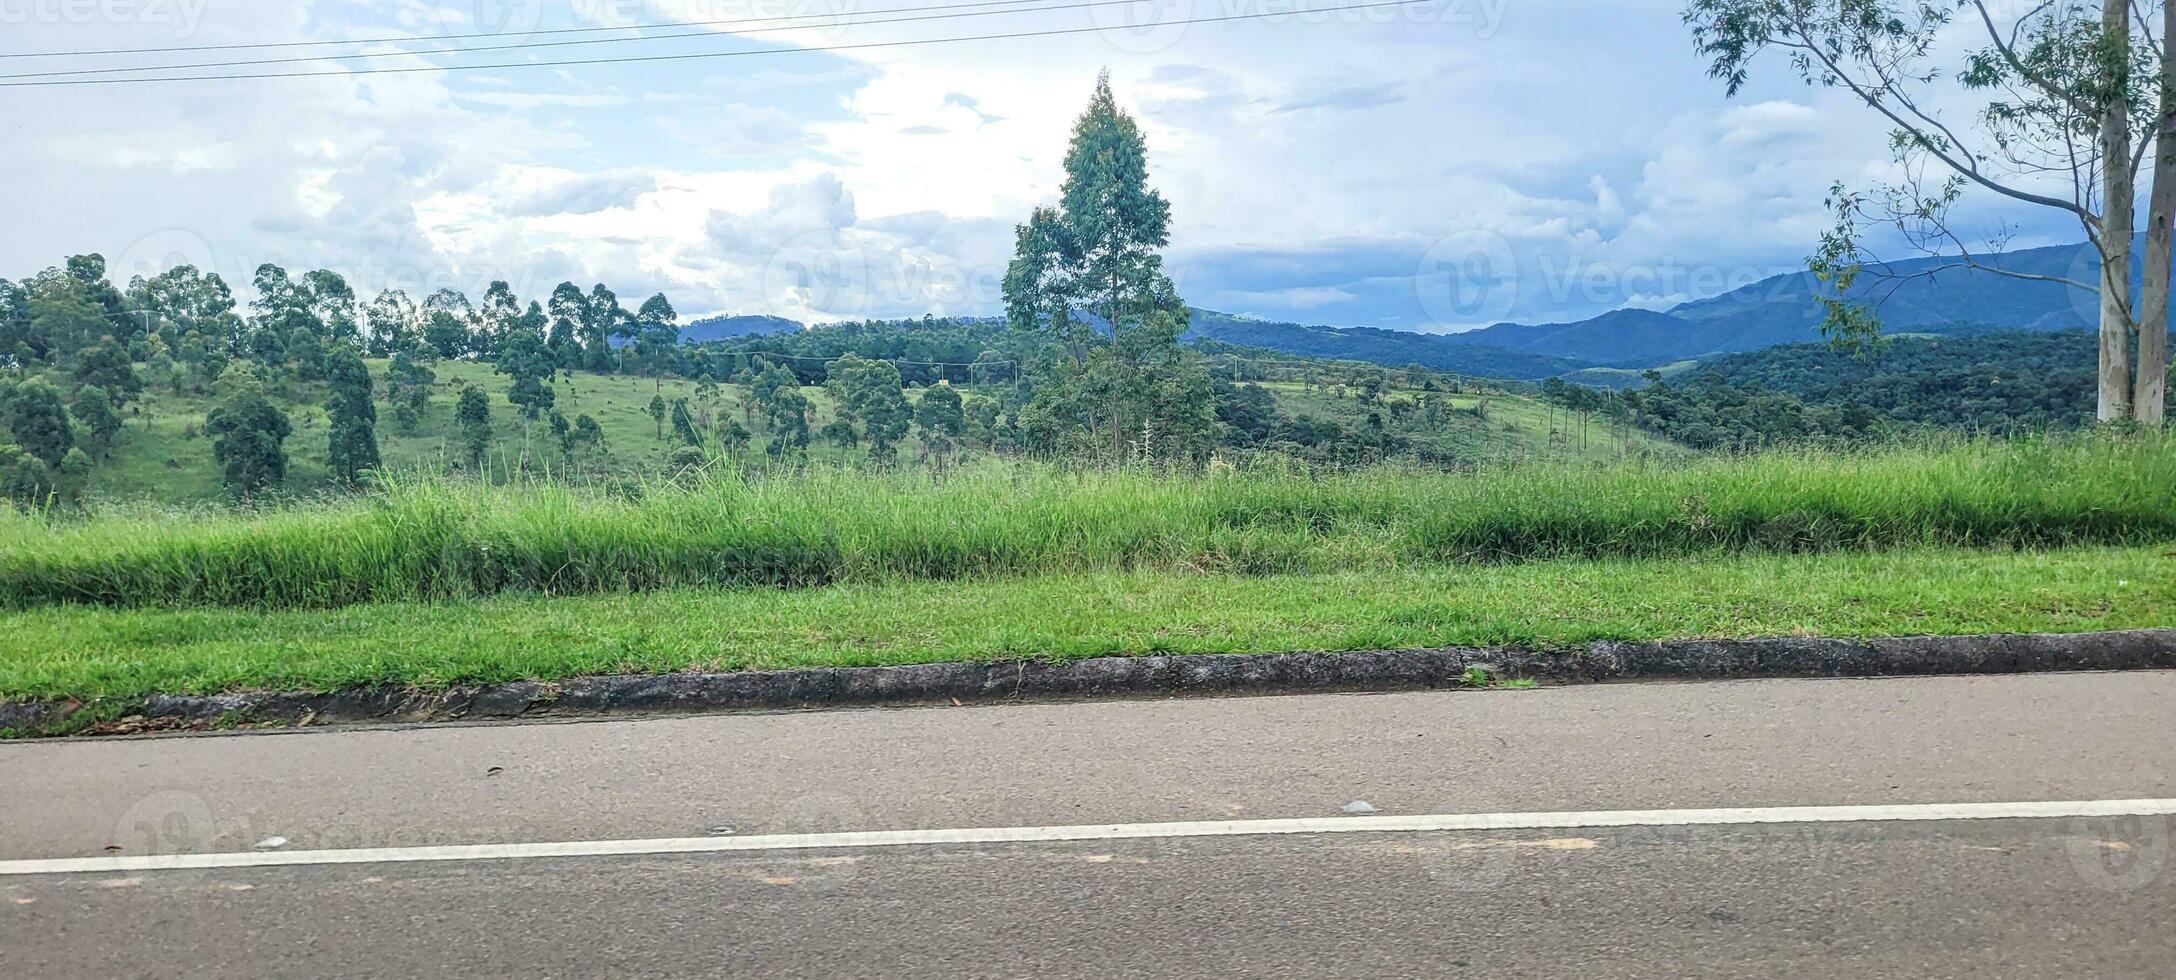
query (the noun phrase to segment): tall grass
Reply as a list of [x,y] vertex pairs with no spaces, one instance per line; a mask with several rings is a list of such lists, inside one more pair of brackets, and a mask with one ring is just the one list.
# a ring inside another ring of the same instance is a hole
[[1688,555],[1707,552],[1873,549],[1918,545],[2027,546],[2176,540],[2176,440],[2157,436],[1942,442],[1848,453],[1792,452],[1676,463],[1509,465],[1454,475],[1393,467],[1321,477],[1267,468],[1185,475],[988,463],[947,475],[816,470],[759,476],[715,475],[687,488],[656,486],[634,495],[548,485],[495,488],[449,481],[396,481],[379,494],[260,512],[116,510],[67,524],[24,514],[0,519],[0,605],[330,607],[384,600],[468,598],[510,592],[597,594],[709,585],[799,587],[826,583],[1176,567],[1253,574],[1567,557]]

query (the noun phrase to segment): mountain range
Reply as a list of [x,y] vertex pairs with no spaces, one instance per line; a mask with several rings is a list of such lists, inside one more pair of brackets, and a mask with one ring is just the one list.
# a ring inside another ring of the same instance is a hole
[[748,336],[758,336],[792,332],[805,328],[801,322],[785,318],[766,315],[728,315],[710,317],[691,321],[682,327],[680,336],[683,343],[702,343]]
[[[1461,333],[1433,334],[1368,327],[1339,327],[1264,320],[1193,308],[1187,338],[1263,348],[1299,355],[1424,367],[1488,377],[1533,381],[1593,368],[1647,368],[1702,357],[1819,340],[1823,310],[1816,298],[1827,290],[1809,271],[1771,277],[1721,294],[1660,310],[1624,308],[1573,322],[1541,324],[1500,323]],[[1874,305],[1888,334],[1972,334],[1999,331],[2045,332],[2091,328],[2095,314],[2094,294],[2047,278],[2092,282],[2098,265],[2090,246],[2081,244],[2018,250],[1979,258],[1981,263],[2004,271],[1958,266],[1953,259],[1927,258],[1867,267],[1851,297]],[[696,320],[683,330],[683,338],[695,342],[800,329],[800,323],[776,317],[732,316]]]
[[[1533,380],[1593,367],[1646,368],[1702,357],[1819,340],[1823,310],[1816,298],[1827,291],[1809,271],[1776,276],[1715,296],[1660,310],[1624,308],[1574,322],[1537,324],[1501,323],[1461,333],[1423,334],[1367,328],[1308,327],[1196,312],[1195,332],[1210,339],[1328,357],[1425,366],[1486,376]],[[2021,276],[2058,277],[2089,282],[2097,277],[2097,261],[2089,245],[2069,245],[2022,250],[1980,258],[1982,263],[2005,271],[1959,267],[1951,259],[1927,258],[1868,268],[1852,292],[1852,299],[1873,303],[1887,334],[1970,334],[1997,331],[2049,332],[2092,328],[2095,294],[2060,283]]]
[[[1819,339],[1823,309],[1816,299],[1827,291],[1809,271],[1772,277],[1710,298],[1685,303],[1664,311],[1625,308],[1569,324],[1501,324],[1449,336],[1453,341],[1572,359],[1605,366],[1646,367],[1712,354],[1738,352]],[[1850,297],[1873,305],[1888,333],[1972,333],[1999,330],[2043,332],[2091,327],[2097,296],[2061,283],[2018,276],[2058,277],[2090,282],[2097,276],[2098,262],[2089,246],[2072,244],[1984,256],[1980,262],[2006,271],[1960,267],[1947,258],[1927,258],[1867,268]]]

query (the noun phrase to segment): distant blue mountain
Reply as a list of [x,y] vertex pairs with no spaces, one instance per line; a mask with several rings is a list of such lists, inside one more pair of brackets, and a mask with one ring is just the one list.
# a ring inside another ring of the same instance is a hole
[[[1807,272],[1779,275],[1717,296],[1659,311],[1626,308],[1575,322],[1543,324],[1502,323],[1460,334],[1431,334],[1367,327],[1322,326],[1259,320],[1193,308],[1187,338],[1258,347],[1297,355],[1424,367],[1487,377],[1532,381],[1592,368],[1643,368],[1709,356],[1819,340],[1824,288]],[[1852,298],[1872,301],[1889,334],[1971,335],[2002,331],[2046,332],[2092,328],[2096,302],[2092,294],[2057,282],[2028,279],[1983,269],[1950,268],[1954,260],[1929,257],[1866,270]],[[2097,261],[2089,245],[2034,248],[1980,258],[1981,262],[2016,274],[2091,282],[2098,276]],[[699,320],[682,329],[690,342],[794,331],[803,325],[778,317],[739,316]]]
[[701,343],[739,337],[769,335],[794,332],[805,328],[800,322],[780,317],[764,315],[712,316],[689,322],[682,327],[680,335],[683,343]]
[[[1744,351],[1817,340],[1823,312],[1815,297],[1827,294],[1810,272],[1780,275],[1707,299],[1689,302],[1663,312],[1623,309],[1577,322],[1539,325],[1505,323],[1449,336],[1455,342],[1618,366],[1650,366],[1712,354]],[[2044,332],[2090,328],[2096,302],[2092,294],[2060,283],[2032,280],[1984,269],[1950,268],[1954,259],[1926,258],[1867,269],[1851,298],[1872,302],[1888,333],[1970,334],[1999,330]],[[2091,283],[2098,276],[2098,263],[2089,245],[2072,245],[2023,250],[1981,258],[1982,263],[2022,275],[2062,277]]]
[[1547,354],[1456,341],[1449,335],[1426,334],[1377,328],[1316,326],[1257,320],[1201,309],[1191,309],[1191,326],[1185,338],[1257,347],[1303,356],[1364,361],[1399,367],[1411,365],[1484,377],[1529,380],[1548,378],[1589,366],[1583,362]]

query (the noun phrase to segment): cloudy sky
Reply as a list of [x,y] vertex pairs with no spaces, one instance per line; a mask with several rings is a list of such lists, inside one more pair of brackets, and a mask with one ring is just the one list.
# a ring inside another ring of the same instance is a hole
[[[478,294],[494,278],[539,299],[558,281],[607,282],[624,298],[664,291],[684,314],[769,313],[807,320],[995,312],[1014,225],[1056,196],[1067,131],[1102,67],[1149,136],[1153,181],[1175,205],[1171,271],[1191,304],[1268,318],[1426,330],[1571,319],[1627,304],[1659,308],[1798,267],[1822,226],[1826,188],[1886,171],[1882,132],[1837,96],[1790,83],[1780,61],[1735,100],[1705,77],[1673,0],[1432,0],[1418,5],[1181,25],[1177,21],[1360,3],[1367,0],[1037,0],[901,15],[955,0],[0,0],[0,53],[367,39],[358,46],[0,60],[0,73],[368,52],[384,57],[257,66],[262,73],[729,53],[661,62],[151,84],[0,88],[7,138],[0,156],[0,276],[21,277],[80,251],[106,254],[118,280],[185,260],[243,285],[259,262],[342,271],[361,292],[453,286]],[[635,36],[627,32],[393,44],[384,38],[716,21],[682,38],[424,56],[407,50]],[[890,47],[891,41],[1058,30],[1071,34]],[[2076,239],[2050,223],[2026,227],[2025,243]]]

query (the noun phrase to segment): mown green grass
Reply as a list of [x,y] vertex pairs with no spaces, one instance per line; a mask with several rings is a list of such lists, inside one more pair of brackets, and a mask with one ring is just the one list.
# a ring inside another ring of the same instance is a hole
[[1262,652],[1514,644],[1546,649],[1601,640],[1813,634],[1836,636],[2086,631],[2176,624],[2176,550],[2155,546],[1995,552],[1937,548],[1866,554],[1715,556],[1661,560],[1604,559],[1250,577],[1146,570],[936,583],[843,584],[819,589],[680,590],[580,598],[507,597],[469,602],[361,605],[332,610],[127,610],[59,606],[0,614],[0,698],[103,698],[255,688],[331,690],[361,686],[547,680],[606,673],[878,665],[969,659],[1059,658],[1160,653]]
[[1845,454],[1798,452],[1680,462],[1639,461],[1601,467],[1559,463],[1490,467],[1458,475],[1388,467],[1324,477],[1269,469],[1182,474],[987,464],[934,480],[924,471],[886,474],[822,468],[748,477],[728,471],[686,490],[660,485],[633,497],[553,485],[494,487],[445,480],[397,484],[382,494],[257,513],[137,511],[54,525],[30,516],[0,517],[0,608],[66,603],[124,606],[336,607],[371,602],[466,599],[518,592],[581,596],[709,586],[785,586],[1139,570],[1183,570],[1263,575],[1563,558],[1662,557],[1754,551],[1817,552],[1946,545],[2021,547],[2140,543],[2176,539],[2176,439],[2081,437],[1898,447]]

